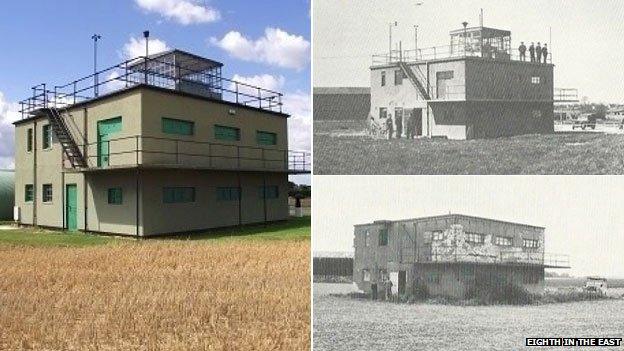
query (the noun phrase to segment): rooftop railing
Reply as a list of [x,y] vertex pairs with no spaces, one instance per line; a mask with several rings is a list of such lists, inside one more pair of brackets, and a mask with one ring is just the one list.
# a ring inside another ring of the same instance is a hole
[[[412,62],[453,58],[479,57],[498,60],[531,62],[531,57],[529,51],[527,50],[523,59],[518,49],[504,50],[498,50],[494,48],[486,49],[481,50],[477,47],[457,45],[448,45],[446,46],[439,46],[408,50],[394,50],[390,53],[376,54],[372,56],[372,66],[381,65],[393,64],[401,61],[406,62]],[[551,56],[549,52],[546,59],[542,56],[539,63],[551,63]],[[536,62],[538,57],[535,57]]]
[[28,114],[40,108],[53,107],[62,108],[98,97],[98,96],[142,84],[168,89],[193,93],[239,104],[258,108],[269,111],[282,112],[282,93],[222,77],[219,69],[218,73],[206,71],[195,71],[157,58],[137,57],[77,79],[62,85],[51,86],[44,83],[32,87],[32,96],[19,102],[22,119],[28,117]]

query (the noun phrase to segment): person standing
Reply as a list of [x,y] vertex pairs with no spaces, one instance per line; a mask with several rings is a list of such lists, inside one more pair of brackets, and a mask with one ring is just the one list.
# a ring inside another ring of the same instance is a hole
[[540,43],[541,42],[538,42],[536,48],[535,47],[536,52],[537,62],[540,63],[541,63],[542,49]]
[[544,61],[544,63],[547,63],[547,59],[548,53],[547,44],[545,43],[542,49],[542,54]]
[[402,114],[399,114],[395,113],[395,117],[396,121],[395,120],[396,128],[396,138],[399,139],[402,137],[403,127],[403,125]]
[[388,135],[388,139],[392,139],[393,133],[393,121],[391,113],[390,115],[389,113],[386,122],[386,128]]
[[524,43],[525,42],[521,42],[521,44],[518,49],[519,50],[520,60],[522,61],[526,61],[526,51],[527,49]]
[[529,48],[530,56],[530,60],[531,62],[535,62],[535,50],[534,43],[532,42]]

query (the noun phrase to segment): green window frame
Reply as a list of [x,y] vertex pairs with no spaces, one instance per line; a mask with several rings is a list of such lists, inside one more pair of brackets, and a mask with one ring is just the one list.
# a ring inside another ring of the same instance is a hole
[[240,129],[238,128],[220,125],[214,125],[214,127],[215,139],[220,140],[236,141],[240,141]]
[[108,204],[119,205],[123,203],[123,192],[122,188],[118,187],[114,188],[109,188],[107,192],[108,198]]
[[217,187],[216,192],[217,201],[231,201],[240,200],[241,196],[241,189],[238,187]]
[[53,196],[53,191],[52,184],[43,184],[42,187],[42,200],[44,203],[51,202],[52,202]]
[[257,143],[260,145],[276,145],[277,143],[277,134],[275,133],[263,131],[257,131],[256,135]]
[[195,187],[163,187],[163,203],[188,203],[195,202]]
[[162,132],[166,134],[185,135],[190,136],[194,135],[194,121],[189,121],[171,118],[163,117],[162,120]]
[[27,131],[27,150],[28,152],[32,151],[33,147],[33,130],[32,128],[28,128]]
[[263,199],[277,199],[279,196],[279,190],[278,186],[270,185],[272,186],[266,186],[260,187],[259,196]]
[[34,188],[33,184],[26,184],[25,187],[25,202],[32,202],[34,198]]
[[388,244],[388,229],[383,228],[385,229],[379,229],[379,238],[378,245],[381,246],[387,246]]
[[43,149],[48,149],[51,147],[52,141],[51,125],[47,124],[42,127],[42,141]]

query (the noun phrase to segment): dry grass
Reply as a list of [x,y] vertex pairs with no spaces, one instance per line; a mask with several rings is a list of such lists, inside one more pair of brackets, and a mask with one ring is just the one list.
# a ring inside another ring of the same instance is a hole
[[0,349],[74,350],[301,350],[310,348],[310,306],[309,255],[310,245],[308,241],[259,242],[234,240],[210,243],[202,242],[165,242],[121,243],[81,248],[0,246]]

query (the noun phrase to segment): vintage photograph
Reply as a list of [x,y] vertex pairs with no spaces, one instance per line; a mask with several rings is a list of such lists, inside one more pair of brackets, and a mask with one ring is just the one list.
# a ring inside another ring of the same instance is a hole
[[314,350],[515,350],[524,348],[527,338],[566,337],[614,338],[613,343],[624,336],[624,316],[624,259],[620,252],[624,245],[624,204],[611,200],[624,198],[620,177],[490,176],[316,176],[315,180],[313,230],[313,330]]
[[624,72],[619,65],[624,49],[619,43],[624,29],[624,8],[619,1],[551,1],[523,0],[511,2],[465,1],[345,1],[315,0],[313,6],[314,174],[624,174]]

